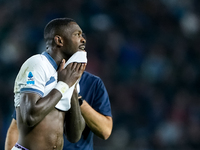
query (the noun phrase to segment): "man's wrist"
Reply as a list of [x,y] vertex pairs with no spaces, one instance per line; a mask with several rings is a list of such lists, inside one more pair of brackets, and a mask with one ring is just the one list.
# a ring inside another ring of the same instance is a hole
[[69,87],[65,82],[61,81],[59,81],[55,87],[55,89],[56,89],[61,92],[62,96],[63,96],[63,95],[69,88]]

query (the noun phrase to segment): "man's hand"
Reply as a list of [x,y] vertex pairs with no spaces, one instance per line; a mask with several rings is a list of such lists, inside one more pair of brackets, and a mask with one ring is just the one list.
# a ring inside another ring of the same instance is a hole
[[65,62],[64,58],[60,65],[58,72],[58,81],[62,81],[66,83],[70,87],[80,78],[86,67],[86,63],[75,63],[77,62],[71,63],[64,68]]

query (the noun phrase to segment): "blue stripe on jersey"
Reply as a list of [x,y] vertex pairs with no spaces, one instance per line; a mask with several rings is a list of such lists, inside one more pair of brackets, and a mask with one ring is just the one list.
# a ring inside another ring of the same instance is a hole
[[55,61],[47,52],[43,52],[42,55],[44,55],[49,61],[55,69],[56,71],[58,67]]
[[51,77],[49,81],[46,82],[45,86],[46,86],[50,84],[55,81],[55,78],[53,77]]
[[31,88],[23,88],[19,91],[22,93],[28,93],[33,92],[39,94],[42,98],[44,94],[44,93],[39,90]]

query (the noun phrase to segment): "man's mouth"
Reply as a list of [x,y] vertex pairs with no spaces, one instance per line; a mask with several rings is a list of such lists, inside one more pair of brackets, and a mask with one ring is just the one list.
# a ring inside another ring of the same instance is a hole
[[82,45],[78,47],[80,48],[78,49],[85,50],[85,45]]

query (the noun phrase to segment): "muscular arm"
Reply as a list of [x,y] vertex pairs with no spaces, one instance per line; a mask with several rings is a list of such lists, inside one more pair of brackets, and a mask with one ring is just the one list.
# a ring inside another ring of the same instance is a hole
[[[21,94],[21,100],[20,107],[20,111],[23,122],[32,127],[33,126],[40,122],[48,113],[53,110],[55,106],[61,98],[62,96],[61,92],[56,89],[53,89],[49,94],[42,98],[37,94],[33,93],[27,93]],[[65,68],[64,69],[65,61],[62,61],[60,67],[58,71],[58,81],[62,81],[68,84],[70,88],[78,79],[79,79],[85,69],[86,65],[87,64],[76,63],[72,63],[70,64]]]
[[105,116],[101,114],[96,111],[84,100],[82,105],[81,106],[81,111],[86,123],[93,132],[99,137],[105,140],[110,136],[112,130],[113,124],[112,117],[108,116]]
[[61,99],[62,95],[58,90],[54,89],[48,94],[48,95],[42,98],[37,94],[33,93],[25,93],[21,94],[21,98],[20,109],[22,119],[24,123],[31,127],[35,125],[41,121],[55,106],[60,99]]
[[[64,132],[67,137],[68,140],[73,143],[78,142],[78,141],[81,137],[82,131],[84,130],[85,126],[85,122],[83,117],[82,117],[80,108],[78,98],[78,94],[75,87],[75,89],[71,99],[71,108],[66,113],[65,117],[65,121]],[[70,138],[70,139],[68,138],[69,136]]]
[[18,135],[19,135],[17,127],[17,123],[15,119],[12,119],[12,121],[9,128],[7,132],[5,143],[5,150],[11,150],[14,145],[15,145],[18,139]]

